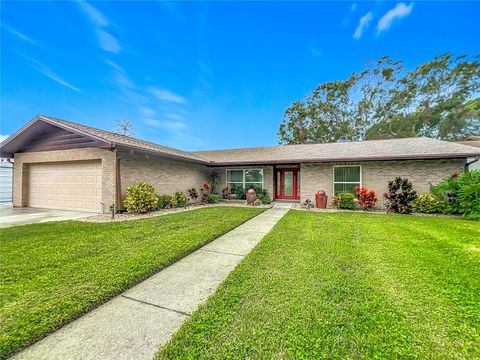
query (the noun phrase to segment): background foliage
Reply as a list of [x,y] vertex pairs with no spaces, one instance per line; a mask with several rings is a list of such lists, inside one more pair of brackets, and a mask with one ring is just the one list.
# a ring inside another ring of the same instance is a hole
[[418,66],[410,71],[406,70],[401,60],[393,60],[386,56],[375,62],[368,62],[364,70],[358,73],[354,73],[345,81],[340,80],[324,83],[318,86],[311,95],[302,100],[294,102],[286,111],[278,132],[279,140],[281,144],[294,144],[326,142],[334,142],[343,137],[350,140],[362,140],[425,136],[448,140],[457,140],[480,133],[480,68],[479,57],[456,56],[446,53]]

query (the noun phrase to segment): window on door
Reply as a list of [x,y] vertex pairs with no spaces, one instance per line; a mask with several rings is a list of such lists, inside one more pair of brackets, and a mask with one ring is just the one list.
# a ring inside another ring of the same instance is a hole
[[334,166],[333,172],[333,176],[334,196],[342,193],[354,193],[354,188],[357,186],[361,186],[361,166],[357,165],[353,166]]
[[259,186],[263,188],[263,169],[227,169],[227,186],[231,189],[242,187],[245,189],[249,189],[252,186]]
[[295,168],[283,168],[276,171],[276,182],[275,197],[278,199],[298,199],[300,194],[299,187],[299,169]]

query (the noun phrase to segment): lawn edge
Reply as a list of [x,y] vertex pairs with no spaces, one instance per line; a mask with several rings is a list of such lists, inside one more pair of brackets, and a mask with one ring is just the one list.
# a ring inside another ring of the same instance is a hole
[[[214,292],[210,295],[201,303],[198,306],[185,321],[181,324],[179,328],[172,333],[170,339],[164,344],[157,348],[153,360],[158,360],[160,359],[159,355],[162,349],[168,345],[172,340],[176,333],[177,333],[191,320],[193,315],[200,310],[202,306],[206,305],[210,300],[210,299],[216,295],[220,288],[231,277],[233,272],[248,258],[254,255],[251,255],[260,244],[278,225],[288,214],[293,209],[289,209],[273,226],[260,240],[248,253],[244,255],[240,262],[235,265],[235,266],[227,275],[217,286]],[[265,209],[257,215],[251,218],[252,219],[262,213],[266,210],[273,208],[273,206]]]
[[[36,343],[44,339],[48,336],[85,315],[97,309],[120,295],[126,291],[146,280],[174,264],[189,255],[229,232],[232,231],[240,226],[258,216],[270,208],[253,208],[256,209],[261,210],[259,213],[243,221],[236,226],[227,231],[220,234],[216,237],[211,239],[200,246],[193,249],[189,252],[183,254],[150,273],[138,279],[137,279],[128,286],[114,293],[103,300],[92,304],[92,307],[87,311],[79,313],[55,327],[53,328],[42,336],[33,338],[23,346],[16,349],[3,355],[0,355],[0,360],[8,359],[20,353]],[[164,216],[181,214],[185,212],[176,212],[178,213],[165,214]],[[193,209],[187,212],[191,212],[207,208],[207,207],[203,208]],[[130,220],[131,221],[141,221],[149,219],[147,218],[142,219]],[[77,220],[64,220],[71,222],[82,222]],[[38,225],[36,224],[26,224],[24,225],[17,225],[19,226]],[[214,206],[218,208],[223,206]]]

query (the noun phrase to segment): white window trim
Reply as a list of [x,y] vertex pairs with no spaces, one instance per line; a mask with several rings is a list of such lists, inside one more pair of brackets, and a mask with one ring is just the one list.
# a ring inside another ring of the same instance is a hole
[[261,184],[262,190],[264,187],[264,173],[263,168],[229,168],[225,169],[225,186],[228,187],[230,183],[231,184],[238,184],[241,182],[228,182],[228,171],[243,171],[242,186],[245,190],[245,182],[246,184],[245,177],[245,172],[248,171],[255,170],[259,170],[262,176],[262,181],[260,182],[247,182],[250,184]]
[[[362,165],[334,165],[332,169],[332,184],[333,182],[332,189],[332,196],[335,196],[335,184],[357,184],[359,183],[360,188],[362,187],[362,183],[363,173]],[[358,182],[343,182],[335,181],[335,168],[344,168],[347,167],[359,167],[360,169],[360,181]]]

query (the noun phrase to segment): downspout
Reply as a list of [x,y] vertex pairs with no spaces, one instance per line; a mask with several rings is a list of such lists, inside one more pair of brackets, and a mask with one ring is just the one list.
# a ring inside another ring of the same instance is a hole
[[113,213],[118,213],[121,207],[122,207],[121,194],[121,189],[120,168],[120,161],[122,157],[118,155],[117,149],[116,149],[114,144],[113,143],[109,150],[115,153],[115,196]]
[[479,161],[480,159],[479,157],[477,157],[470,161],[465,163],[464,168],[465,172],[468,172],[469,170],[469,166]]
[[120,165],[120,161],[122,158],[121,156],[117,156],[116,161],[116,194],[117,212],[123,208],[121,196],[121,178]]

